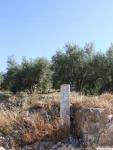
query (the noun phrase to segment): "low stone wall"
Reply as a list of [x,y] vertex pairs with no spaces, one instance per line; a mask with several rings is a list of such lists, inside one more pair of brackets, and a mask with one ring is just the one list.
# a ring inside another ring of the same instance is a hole
[[106,113],[104,109],[98,108],[79,108],[75,113],[75,119],[74,117],[75,123],[75,136],[76,134],[78,138],[82,138],[85,143],[90,144],[95,144],[93,143],[100,145],[107,145],[112,146],[113,144],[113,116]]

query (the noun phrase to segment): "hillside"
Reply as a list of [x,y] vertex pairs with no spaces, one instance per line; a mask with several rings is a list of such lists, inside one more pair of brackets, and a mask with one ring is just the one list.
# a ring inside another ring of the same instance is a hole
[[[51,149],[57,149],[61,147],[62,147],[62,150],[67,146],[67,150],[70,146],[70,148],[83,147],[87,147],[88,145],[82,141],[82,137],[77,137],[76,130],[76,119],[80,122],[80,118],[78,118],[77,119],[75,114],[77,110],[93,109],[100,109],[104,109],[104,114],[108,115],[107,116],[108,121],[112,121],[113,107],[113,95],[108,93],[98,96],[84,96],[74,92],[71,93],[70,101],[71,103],[71,130],[69,135],[67,132],[66,127],[61,127],[61,121],[62,121],[59,116],[60,106],[59,107],[60,93],[56,92],[48,94],[36,94],[28,95],[24,93],[18,93],[17,95],[13,95],[10,93],[2,93],[1,91],[0,98],[0,145],[7,149],[13,149],[17,150],[21,149],[25,150],[30,149],[27,147],[31,147],[31,149],[40,149],[41,146],[43,150],[46,149],[50,150]],[[84,116],[85,113],[81,115]]]

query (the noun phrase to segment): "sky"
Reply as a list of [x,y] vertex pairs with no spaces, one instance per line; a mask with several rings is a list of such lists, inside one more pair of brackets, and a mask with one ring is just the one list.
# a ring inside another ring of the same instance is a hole
[[113,42],[113,0],[0,0],[0,71],[5,71],[7,66],[6,62],[8,56],[15,56],[15,57],[19,63],[21,60],[22,56],[26,56],[26,58],[46,57],[49,59],[55,54],[56,50],[64,48],[64,45],[69,42],[78,44],[78,45],[83,47],[86,42],[94,42],[97,50],[104,52],[109,47],[111,42]]

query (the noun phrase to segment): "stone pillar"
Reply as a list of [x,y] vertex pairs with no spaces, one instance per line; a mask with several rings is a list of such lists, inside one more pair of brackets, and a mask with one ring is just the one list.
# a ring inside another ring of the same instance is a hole
[[65,84],[61,86],[61,94],[60,99],[61,97],[60,102],[60,118],[63,119],[63,125],[65,125],[70,128],[70,85],[69,84]]

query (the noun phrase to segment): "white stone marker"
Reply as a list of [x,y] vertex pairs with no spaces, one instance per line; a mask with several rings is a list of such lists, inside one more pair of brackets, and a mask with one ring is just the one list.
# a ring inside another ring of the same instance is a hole
[[69,127],[70,127],[70,85],[69,84],[65,84],[61,86],[61,92],[60,107],[60,118],[63,119],[63,124],[64,124]]

